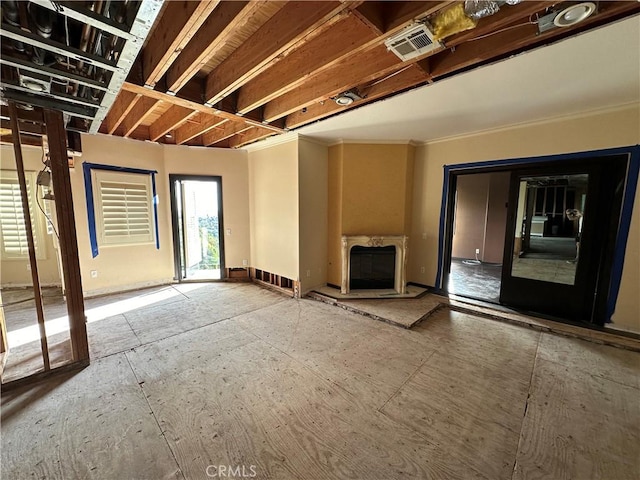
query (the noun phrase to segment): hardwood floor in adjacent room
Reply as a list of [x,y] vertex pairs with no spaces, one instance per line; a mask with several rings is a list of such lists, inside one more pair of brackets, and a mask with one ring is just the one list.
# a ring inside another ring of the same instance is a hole
[[[75,374],[62,374],[27,388],[5,392],[2,398],[2,478],[193,479],[234,478],[283,479],[546,479],[637,479],[640,468],[640,353],[561,336],[441,308],[410,331],[310,299],[294,300],[249,284],[217,284],[169,286],[181,294],[159,303],[136,306],[125,302],[129,294],[115,296],[119,308],[90,326],[93,357],[91,366]],[[131,338],[118,342],[116,331]],[[109,306],[108,296],[94,306]]]

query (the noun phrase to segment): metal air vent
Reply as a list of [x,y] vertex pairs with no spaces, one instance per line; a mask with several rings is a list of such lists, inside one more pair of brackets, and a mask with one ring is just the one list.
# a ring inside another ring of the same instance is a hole
[[436,49],[440,47],[440,43],[433,39],[433,34],[426,25],[421,23],[409,27],[398,34],[386,40],[384,45],[391,51],[404,61],[408,60]]

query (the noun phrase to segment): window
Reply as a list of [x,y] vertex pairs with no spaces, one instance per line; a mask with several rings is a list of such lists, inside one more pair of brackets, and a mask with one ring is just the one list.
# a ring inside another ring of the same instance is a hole
[[[0,176],[0,240],[3,259],[28,259],[28,248],[27,235],[22,206],[20,187],[16,171],[1,171]],[[35,183],[35,172],[25,172],[30,214],[32,223],[37,258],[43,258],[43,250],[39,245],[41,241],[41,219],[35,215],[34,206],[36,201],[33,187]]]
[[95,169],[91,171],[92,177],[96,225],[98,244],[103,246],[153,243],[155,239],[154,216],[151,175],[144,174]]

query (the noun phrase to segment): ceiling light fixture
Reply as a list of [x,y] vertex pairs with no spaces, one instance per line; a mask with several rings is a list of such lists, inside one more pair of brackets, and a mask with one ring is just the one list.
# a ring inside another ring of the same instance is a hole
[[594,13],[596,9],[596,5],[592,2],[583,2],[567,7],[554,17],[553,23],[559,27],[568,27],[574,25],[583,21]]
[[339,106],[348,106],[354,103],[354,101],[360,100],[363,98],[357,93],[353,90],[351,90],[342,93],[332,98]]

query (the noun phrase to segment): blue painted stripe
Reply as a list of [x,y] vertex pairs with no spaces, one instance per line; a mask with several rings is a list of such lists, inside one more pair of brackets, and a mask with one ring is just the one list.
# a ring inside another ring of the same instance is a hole
[[95,209],[91,173],[92,169],[136,174],[151,175],[154,215],[156,244],[156,248],[160,250],[158,216],[158,198],[156,188],[155,176],[158,172],[154,170],[141,169],[128,167],[83,162],[83,169],[85,188],[89,234],[92,256],[94,259],[99,253],[95,217]]
[[606,314],[606,321],[611,323],[611,318],[614,314],[620,288],[628,238],[630,229],[634,203],[640,170],[640,144],[628,150],[630,154],[629,164],[621,214],[618,235],[617,235],[612,268],[612,275],[608,298]]
[[95,219],[95,215],[92,184],[90,164],[85,162],[83,165],[83,171],[85,188],[85,192],[87,208],[88,225],[90,242],[92,254],[92,258],[95,258],[99,253],[98,249]]

